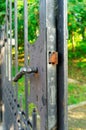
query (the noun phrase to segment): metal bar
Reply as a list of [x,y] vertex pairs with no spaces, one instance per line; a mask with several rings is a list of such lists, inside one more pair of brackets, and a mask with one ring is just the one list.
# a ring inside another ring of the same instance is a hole
[[47,35],[47,90],[48,106],[48,130],[55,129],[57,129],[57,82],[56,78],[57,74],[56,73],[56,69],[57,65],[55,63],[55,65],[50,63],[49,60],[49,55],[54,53],[55,51],[56,53],[56,32],[55,17],[55,5],[56,7],[55,2],[55,0],[49,0],[47,1],[46,2],[46,19]]
[[9,65],[8,58],[9,60],[8,49],[8,35],[9,23],[9,0],[6,0],[6,37],[7,41],[6,46],[6,77],[9,78]]
[[[3,101],[2,98],[3,98],[3,96],[2,93],[3,91],[2,91],[2,66],[5,65],[5,59],[6,57],[4,56],[4,42],[3,41],[4,41],[4,31],[5,31],[4,29],[5,29],[4,26],[3,26],[0,28],[0,55],[1,57],[0,57],[0,122],[2,122],[2,104],[3,104]],[[4,73],[4,77],[6,76],[5,73]],[[4,72],[6,72],[4,71]],[[4,78],[4,79],[6,79]],[[2,56],[1,55],[2,55]]]
[[[24,55],[25,53],[24,58],[24,64],[27,69],[28,65],[28,13],[27,0],[24,0]],[[25,74],[25,103],[26,115],[27,117],[25,118],[28,118],[28,76],[29,75]]]
[[8,50],[9,48],[8,52],[9,50],[8,54],[9,52],[9,60],[8,58],[9,62],[9,81],[13,80],[12,79],[12,53],[11,55],[12,51],[12,0],[10,0],[10,39],[8,47],[9,46]]
[[33,125],[33,130],[37,130],[37,116],[36,109],[34,107],[32,115]]
[[58,83],[58,129],[61,130],[68,130],[68,121],[67,117],[68,119],[67,114],[68,116],[67,111],[67,77],[68,79],[67,71],[68,73],[67,65],[68,61],[67,60],[67,0],[58,0],[58,13],[57,18],[58,22],[57,27],[57,45],[58,43],[57,47],[59,55],[59,59],[58,70],[57,69],[58,73],[57,79]]
[[[18,16],[17,7],[17,0],[15,0],[14,5],[15,3],[15,67],[16,67],[15,72],[17,75],[18,71],[18,21],[17,14]],[[18,98],[18,83],[14,84],[16,85],[16,98]]]
[[6,46],[6,77],[8,77],[8,0],[6,0],[6,37],[7,41]]

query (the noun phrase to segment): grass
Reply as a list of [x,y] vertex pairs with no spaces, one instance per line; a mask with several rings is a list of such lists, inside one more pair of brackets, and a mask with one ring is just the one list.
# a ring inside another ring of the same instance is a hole
[[79,84],[69,83],[68,86],[68,105],[72,104],[76,104],[82,102],[82,101],[86,101],[86,85],[82,85],[85,84],[86,84],[86,44],[85,42],[82,42],[78,43],[76,47],[74,52],[72,52],[72,48],[69,47],[68,52],[68,77],[74,79],[74,80],[78,80],[80,82]]
[[78,80],[85,83],[86,81],[86,44],[82,42],[80,43],[79,43],[77,47],[76,47],[74,52],[73,53],[71,48],[69,48],[68,55],[68,76],[71,78],[75,79],[75,77],[77,81]]
[[70,78],[78,80],[78,81],[86,83],[86,62],[85,62],[78,60],[77,62],[77,59],[69,59],[68,67],[69,69],[68,70],[68,74]]
[[69,83],[68,88],[68,105],[75,104],[77,104],[81,102],[86,101],[86,85],[78,84],[73,83]]

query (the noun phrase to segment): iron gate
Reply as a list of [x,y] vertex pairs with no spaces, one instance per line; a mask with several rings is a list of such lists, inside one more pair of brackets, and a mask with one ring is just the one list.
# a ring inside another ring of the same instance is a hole
[[[40,34],[37,40],[34,45],[33,43],[32,46],[28,41],[28,19],[27,0],[24,0],[24,66],[19,69],[21,70],[18,70],[18,19],[17,0],[14,0],[14,4],[15,6],[14,10],[15,14],[15,49],[15,67],[16,73],[14,77],[12,75],[12,60],[13,62],[12,55],[12,20],[12,0],[6,0],[6,21],[4,37],[5,47],[4,57],[4,61],[2,67],[2,71],[3,83],[2,88],[3,86],[3,93],[4,109],[5,107],[4,114],[4,119],[6,130],[58,130],[67,130],[67,43],[66,45],[67,37],[67,1],[65,0],[40,0]],[[25,88],[25,110],[22,109],[21,104],[18,99],[18,81],[24,74],[25,82],[24,80]],[[33,108],[32,117],[31,116],[28,112],[29,108],[30,110],[29,104],[32,104],[31,103],[35,104],[36,108],[35,107]],[[28,62],[28,55],[30,58],[29,64]],[[30,87],[30,93],[27,92]]]

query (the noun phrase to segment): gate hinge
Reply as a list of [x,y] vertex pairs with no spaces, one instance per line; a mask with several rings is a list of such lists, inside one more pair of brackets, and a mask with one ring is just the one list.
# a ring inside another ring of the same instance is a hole
[[57,65],[58,63],[58,52],[54,51],[53,52],[49,52],[49,64]]

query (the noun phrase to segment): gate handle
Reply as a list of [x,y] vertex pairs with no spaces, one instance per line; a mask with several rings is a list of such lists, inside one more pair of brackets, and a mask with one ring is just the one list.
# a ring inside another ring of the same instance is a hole
[[14,82],[16,82],[21,78],[22,78],[23,75],[27,74],[38,73],[38,68],[31,68],[29,67],[25,68],[27,67],[22,67],[20,70],[13,79]]

